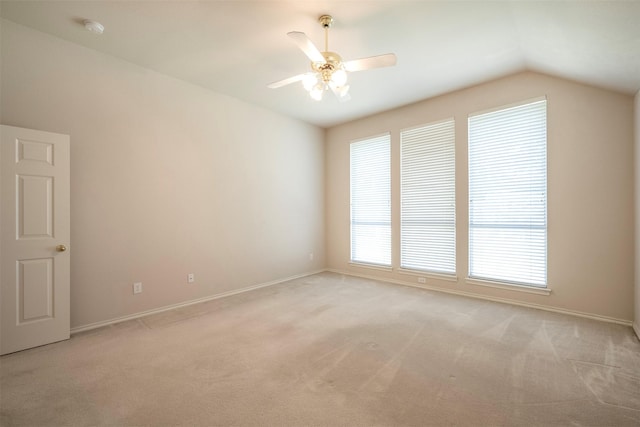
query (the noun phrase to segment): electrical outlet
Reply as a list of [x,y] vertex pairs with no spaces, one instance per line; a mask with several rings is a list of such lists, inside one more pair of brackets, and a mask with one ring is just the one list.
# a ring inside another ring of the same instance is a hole
[[142,293],[142,282],[137,282],[133,284],[133,294],[138,294]]
[[419,277],[418,280],[419,283],[424,283],[422,284],[426,283],[426,279],[423,277]]
[[309,253],[309,261],[312,261],[314,259],[314,255],[313,253]]
[[188,284],[189,283],[194,283],[195,279],[194,273],[189,273],[187,277]]

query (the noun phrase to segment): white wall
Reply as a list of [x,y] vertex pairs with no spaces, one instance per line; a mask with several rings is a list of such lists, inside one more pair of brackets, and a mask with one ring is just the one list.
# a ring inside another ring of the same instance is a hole
[[634,114],[635,118],[635,181],[635,299],[634,319],[633,328],[640,339],[640,91],[638,91],[635,96]]
[[[326,153],[323,146],[325,131],[6,21],[1,21],[0,123],[71,135],[72,177],[72,327],[77,327],[324,268],[416,284],[416,277],[349,266],[349,140],[392,131],[394,188],[394,267],[398,262],[398,163],[400,129],[449,117],[456,117],[457,152],[458,283],[428,278],[427,286],[592,314],[607,318],[629,320],[634,318],[634,263],[640,272],[640,255],[634,259],[633,97],[627,96],[534,73],[516,75],[329,129],[326,133]],[[466,285],[466,235],[466,118],[469,113],[541,96],[549,98],[549,284],[553,294],[544,296]],[[640,143],[640,94],[635,96],[636,148]],[[640,278],[635,283],[635,322],[640,314]],[[143,281],[144,293],[134,297],[130,288],[133,281]],[[185,284],[188,272],[196,273],[196,285]],[[640,149],[636,149],[635,167],[640,167]],[[640,184],[636,184],[636,200],[640,200]],[[636,210],[636,221],[640,224],[640,208]]]
[[[456,122],[457,283],[428,277],[426,285],[444,290],[469,293],[489,298],[508,300],[628,322],[633,318],[634,259],[633,152],[633,97],[530,72],[526,72],[328,129],[327,136],[326,171],[327,199],[327,261],[329,269],[418,285],[417,277],[398,272],[399,260],[399,131],[404,128],[454,117]],[[485,287],[466,283],[468,242],[467,235],[468,214],[467,203],[467,118],[469,114],[538,97],[545,95],[548,100],[548,280],[551,295],[540,295]],[[392,163],[393,271],[389,272],[349,265],[349,141],[391,131],[392,143]]]
[[[1,123],[71,135],[72,263],[71,283],[72,328],[165,306],[317,270],[325,267],[324,229],[323,130],[139,67],[6,21],[2,21]],[[132,282],[143,281],[143,294],[132,296]],[[196,283],[188,286],[185,275],[195,273]]]

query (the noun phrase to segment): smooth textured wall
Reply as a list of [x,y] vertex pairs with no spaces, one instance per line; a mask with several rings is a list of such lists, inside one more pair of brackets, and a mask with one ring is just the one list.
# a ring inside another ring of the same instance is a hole
[[[426,286],[458,292],[587,314],[606,319],[628,322],[633,318],[634,246],[633,97],[531,72],[525,72],[332,128],[327,133],[326,174],[327,196],[327,264],[333,270],[418,285],[418,276],[399,272],[399,133],[401,129],[454,117],[456,122],[457,282],[426,276]],[[467,253],[468,249],[467,226],[468,222],[467,119],[469,114],[541,97],[548,98],[548,284],[552,294],[542,295],[470,284],[465,281],[468,271]],[[392,163],[393,271],[387,271],[361,267],[349,263],[350,240],[349,185],[349,141],[391,131],[392,140]]]
[[[324,267],[324,130],[268,111],[3,20],[2,24],[1,119],[3,124],[67,134],[71,136],[71,285],[72,327],[78,327],[178,303],[320,270]],[[132,282],[143,281],[143,294],[132,295]],[[187,273],[195,273],[195,284],[187,284]]]

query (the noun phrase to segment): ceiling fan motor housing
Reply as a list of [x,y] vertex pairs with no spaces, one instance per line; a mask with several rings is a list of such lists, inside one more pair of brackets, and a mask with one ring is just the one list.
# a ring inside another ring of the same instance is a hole
[[311,66],[314,71],[321,74],[322,80],[327,84],[331,79],[332,74],[337,70],[342,68],[342,59],[337,53],[333,52],[321,52],[321,53],[325,59],[325,63],[316,62],[312,62]]

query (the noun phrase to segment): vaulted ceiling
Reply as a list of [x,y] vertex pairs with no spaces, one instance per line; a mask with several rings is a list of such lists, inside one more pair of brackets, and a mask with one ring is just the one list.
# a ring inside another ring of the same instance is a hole
[[[267,0],[203,1],[4,1],[0,3],[0,14],[3,18],[142,66],[322,127],[334,125],[524,70],[534,70],[633,95],[640,89],[640,1],[499,1],[388,1],[382,0],[338,1],[271,1]],[[391,52],[397,55],[397,66],[351,73],[349,77],[351,101],[341,103],[331,95],[318,102],[312,100],[298,82],[275,90],[267,88],[267,84],[309,70],[310,62],[285,33],[292,31],[305,32],[322,51],[324,32],[317,20],[321,14],[330,14],[336,19],[330,31],[329,48],[347,60]],[[83,25],[85,18],[99,21],[106,28],[101,36],[86,31]]]

